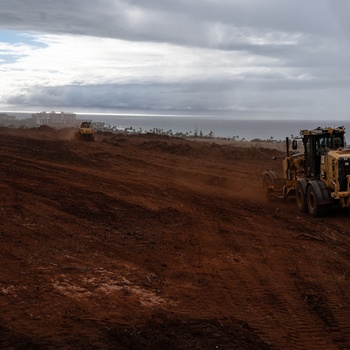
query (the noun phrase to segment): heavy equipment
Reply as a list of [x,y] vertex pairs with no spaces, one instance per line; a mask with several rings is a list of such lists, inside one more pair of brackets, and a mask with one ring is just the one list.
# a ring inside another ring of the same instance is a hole
[[[291,140],[286,137],[286,154],[280,157],[275,157],[275,159],[282,158],[282,172],[281,177],[276,169],[268,170],[263,173],[263,187],[269,200],[279,198],[285,199],[294,197],[299,211],[305,213],[309,213],[314,216],[322,216],[328,213],[329,209],[334,205],[339,205],[342,207],[350,207],[350,149],[345,147],[345,129],[342,125],[341,127],[327,127],[323,128],[319,127],[312,130],[300,130],[300,136]],[[303,152],[298,152],[298,140],[302,140]],[[292,151],[288,150],[292,142]]]
[[92,126],[91,122],[87,121],[83,121],[85,122],[82,122],[76,135],[76,138],[80,140],[90,141],[94,141],[94,130]]

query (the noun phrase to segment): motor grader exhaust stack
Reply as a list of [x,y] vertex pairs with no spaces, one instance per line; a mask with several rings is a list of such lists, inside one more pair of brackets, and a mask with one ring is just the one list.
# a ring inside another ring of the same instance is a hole
[[[281,175],[274,169],[263,172],[263,187],[269,200],[280,199],[294,198],[300,212],[309,213],[314,216],[321,216],[327,214],[330,208],[334,205],[338,205],[342,207],[350,207],[350,149],[345,147],[345,127],[329,128],[320,128],[310,130],[302,130],[299,137],[292,140],[292,146],[293,152],[289,151],[290,144],[290,140],[286,137],[286,154],[277,158],[282,158],[282,171]],[[298,139],[302,141],[304,150],[303,152],[298,152]]]
[[91,122],[90,122],[84,121],[86,122],[82,122],[77,133],[76,134],[76,138],[77,140],[90,141],[94,141],[94,130],[92,126]]

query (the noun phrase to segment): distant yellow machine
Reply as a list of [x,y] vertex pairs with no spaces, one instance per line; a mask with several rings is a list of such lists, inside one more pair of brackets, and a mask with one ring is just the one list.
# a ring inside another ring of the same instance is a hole
[[83,122],[82,122],[76,135],[76,138],[79,140],[90,141],[94,141],[94,130],[91,124],[91,122],[85,122],[87,121]]

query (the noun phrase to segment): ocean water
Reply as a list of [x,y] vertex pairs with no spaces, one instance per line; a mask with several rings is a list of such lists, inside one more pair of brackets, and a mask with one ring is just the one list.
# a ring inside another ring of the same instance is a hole
[[[329,126],[333,127],[344,126],[350,135],[350,120],[325,120],[319,119],[301,120],[281,119],[269,120],[241,118],[228,116],[194,115],[163,115],[138,112],[133,113],[123,112],[117,114],[99,113],[76,113],[78,119],[90,119],[97,122],[104,122],[122,129],[131,127],[137,131],[147,132],[156,128],[161,129],[165,132],[171,130],[174,134],[177,132],[187,133],[193,136],[197,130],[198,136],[201,131],[203,135],[208,135],[211,131],[216,137],[235,138],[240,140],[244,138],[249,141],[258,138],[262,140],[272,139],[277,140],[285,140],[286,137],[299,136],[300,130],[311,129]],[[31,113],[10,113],[20,119],[30,117]]]
[[166,116],[144,115],[120,115],[116,116],[108,115],[90,115],[88,116],[80,115],[79,118],[89,118],[95,121],[102,121],[121,128],[127,128],[131,127],[137,131],[150,131],[154,128],[162,129],[164,132],[171,130],[174,134],[177,132],[187,133],[192,136],[197,131],[198,135],[202,131],[203,135],[207,135],[211,132],[217,137],[233,138],[251,140],[258,138],[262,140],[272,139],[277,140],[285,140],[286,137],[299,136],[300,130],[313,129],[319,127],[330,127],[345,126],[350,134],[350,120],[308,120],[259,120],[235,119],[227,117],[193,116]]

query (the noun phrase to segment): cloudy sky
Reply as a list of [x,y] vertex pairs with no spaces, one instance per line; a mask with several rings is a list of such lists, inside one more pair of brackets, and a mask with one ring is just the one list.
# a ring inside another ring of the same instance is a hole
[[350,21],[350,2],[342,0],[112,0],[0,0],[0,110],[48,110],[111,112],[122,109],[193,113],[197,111],[248,117],[321,118],[347,119],[350,114]]

